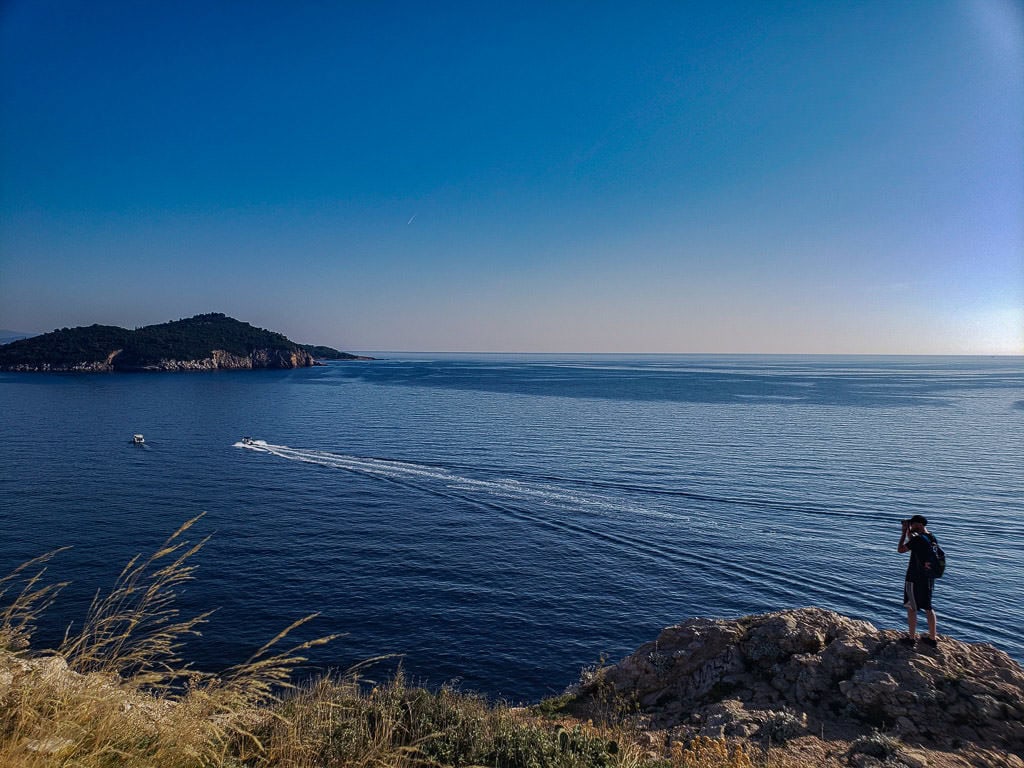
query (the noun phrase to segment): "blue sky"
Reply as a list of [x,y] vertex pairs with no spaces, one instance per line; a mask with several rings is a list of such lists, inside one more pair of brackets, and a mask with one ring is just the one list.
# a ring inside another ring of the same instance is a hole
[[358,350],[1024,354],[1024,5],[1013,0],[600,3],[93,2],[8,0],[0,9],[0,328],[35,332],[96,322],[131,327],[217,310],[307,342]]

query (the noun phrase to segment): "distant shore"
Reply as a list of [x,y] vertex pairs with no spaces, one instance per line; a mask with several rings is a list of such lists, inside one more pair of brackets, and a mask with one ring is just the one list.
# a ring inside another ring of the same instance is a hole
[[255,327],[218,313],[211,313],[182,320],[130,330],[113,326],[93,326],[61,329],[39,336],[13,341],[0,347],[0,370],[11,372],[73,373],[282,369],[312,367],[320,360],[367,360],[372,358],[349,354],[327,346],[296,344],[280,334]]

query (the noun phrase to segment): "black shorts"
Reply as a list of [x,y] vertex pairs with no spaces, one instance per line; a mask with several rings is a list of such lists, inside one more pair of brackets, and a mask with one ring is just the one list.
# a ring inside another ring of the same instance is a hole
[[914,610],[932,610],[932,596],[934,580],[927,579],[919,581],[905,581],[904,594],[904,606],[909,609]]

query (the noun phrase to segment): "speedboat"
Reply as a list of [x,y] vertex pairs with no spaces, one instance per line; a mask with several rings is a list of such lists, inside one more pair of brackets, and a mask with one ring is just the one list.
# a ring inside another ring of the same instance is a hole
[[143,434],[134,434],[132,438],[132,443],[136,445],[141,445],[145,443]]

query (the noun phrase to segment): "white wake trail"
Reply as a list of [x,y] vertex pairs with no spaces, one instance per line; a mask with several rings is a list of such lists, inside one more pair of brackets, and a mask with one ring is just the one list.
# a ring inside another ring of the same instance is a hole
[[483,480],[466,477],[443,468],[393,460],[366,458],[310,449],[293,448],[288,446],[271,444],[261,440],[234,443],[234,447],[270,454],[286,460],[312,464],[364,474],[396,479],[438,482],[451,489],[480,492],[501,498],[526,499],[553,506],[572,506],[618,513],[648,511],[638,506],[614,501],[589,494],[571,491],[555,486],[527,483],[511,479]]

